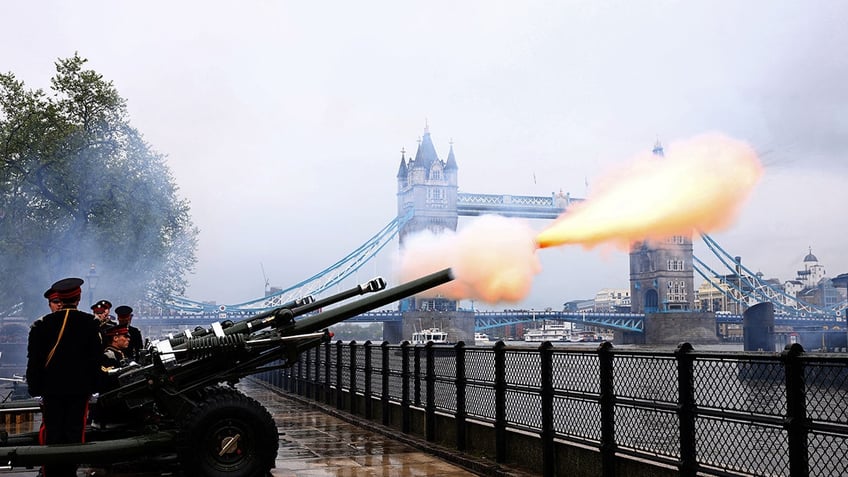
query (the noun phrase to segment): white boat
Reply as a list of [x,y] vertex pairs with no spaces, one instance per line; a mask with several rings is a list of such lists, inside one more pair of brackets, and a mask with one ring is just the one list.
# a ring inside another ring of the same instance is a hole
[[448,343],[448,333],[438,328],[429,328],[413,332],[411,343],[412,345],[425,344],[432,342],[435,344],[444,344]]
[[527,342],[542,342],[546,341],[553,342],[562,342],[571,341],[571,324],[562,322],[550,323],[543,321],[541,327],[528,330],[524,333],[524,340]]
[[475,332],[475,346],[483,346],[490,345],[494,343],[486,333]]
[[599,334],[589,331],[583,331],[576,334],[572,335],[571,342],[588,342],[592,343],[605,341]]

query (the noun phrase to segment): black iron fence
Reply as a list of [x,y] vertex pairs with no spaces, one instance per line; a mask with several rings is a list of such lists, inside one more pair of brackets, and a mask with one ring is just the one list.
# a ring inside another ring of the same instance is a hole
[[508,346],[501,342],[492,347],[467,347],[462,344],[421,346],[338,342],[305,352],[291,369],[264,372],[258,376],[274,386],[439,444],[546,475],[710,475],[727,476],[750,475],[833,476],[848,475],[848,398],[848,355],[807,353],[796,343],[780,353],[700,352],[683,343],[675,350],[617,349],[607,342],[597,347]]

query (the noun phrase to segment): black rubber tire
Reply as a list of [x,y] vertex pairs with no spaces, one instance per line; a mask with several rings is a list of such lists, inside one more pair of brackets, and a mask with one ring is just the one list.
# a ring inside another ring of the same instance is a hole
[[[178,449],[179,458],[185,475],[191,477],[254,477],[267,476],[275,461],[279,445],[279,439],[276,425],[268,411],[257,401],[232,388],[218,387],[212,388],[199,404],[188,413],[181,427]],[[240,436],[230,451],[219,455],[226,441],[236,436]]]

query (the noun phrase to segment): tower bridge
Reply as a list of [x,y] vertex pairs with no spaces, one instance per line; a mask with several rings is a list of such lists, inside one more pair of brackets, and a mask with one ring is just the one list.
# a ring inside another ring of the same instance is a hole
[[[489,214],[534,219],[555,219],[575,204],[585,200],[561,191],[547,196],[465,193],[458,192],[458,165],[452,145],[444,162],[437,154],[427,126],[414,156],[408,158],[402,150],[397,175],[397,215],[371,238],[328,268],[278,293],[237,304],[222,305],[199,302],[176,296],[163,312],[139,313],[136,319],[143,322],[188,326],[194,326],[266,311],[305,295],[318,295],[352,276],[397,238],[401,247],[409,236],[424,230],[435,232],[456,230],[459,216],[471,217]],[[725,251],[711,237],[704,235],[703,239],[709,250],[729,270],[723,274],[709,267],[707,263],[694,255],[692,237],[675,236],[659,244],[636,243],[630,251],[631,313],[593,313],[557,311],[522,311],[472,312],[475,330],[485,330],[543,319],[564,321],[634,333],[644,333],[646,313],[690,313],[694,311],[694,272],[709,281],[720,280],[727,300],[739,311],[758,302],[768,301],[775,304],[777,325],[845,327],[844,302],[832,307],[815,306],[804,303],[742,266],[738,258]],[[368,313],[347,321],[362,322],[383,322],[390,331],[389,336],[403,336],[402,317],[405,312],[426,309],[449,313],[468,313],[449,299],[413,299],[402,301],[398,310]],[[716,315],[716,324],[741,324],[741,313]],[[663,150],[658,141],[653,151],[659,160],[663,160]]]
[[[545,310],[518,310],[486,311],[474,310],[476,331],[485,331],[520,324],[530,324],[544,320],[566,322],[622,331],[640,332],[644,330],[645,313],[616,313],[576,312]],[[243,319],[251,314],[244,312],[239,314],[233,313],[161,314],[155,315],[147,314],[134,317],[143,325],[170,328],[191,328],[199,326],[205,326],[214,321]],[[804,316],[800,315],[775,315],[775,326],[820,328],[846,325],[845,319],[837,317],[814,315]],[[402,323],[403,313],[397,310],[367,312],[345,321],[348,323]],[[715,314],[715,325],[742,325],[744,317],[740,314]]]

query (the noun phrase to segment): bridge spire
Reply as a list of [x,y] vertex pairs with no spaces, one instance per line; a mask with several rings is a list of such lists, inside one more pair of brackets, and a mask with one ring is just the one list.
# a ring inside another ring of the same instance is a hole
[[405,156],[405,148],[402,148],[400,152],[401,152],[400,164],[398,169],[397,178],[399,183],[399,187],[404,187],[408,180],[408,173],[407,162]]
[[445,167],[445,171],[454,171],[458,170],[458,168],[455,157],[453,147],[453,141],[451,138],[449,152]]
[[659,139],[658,136],[652,151],[653,154],[659,157],[664,157],[664,150],[662,144]]

